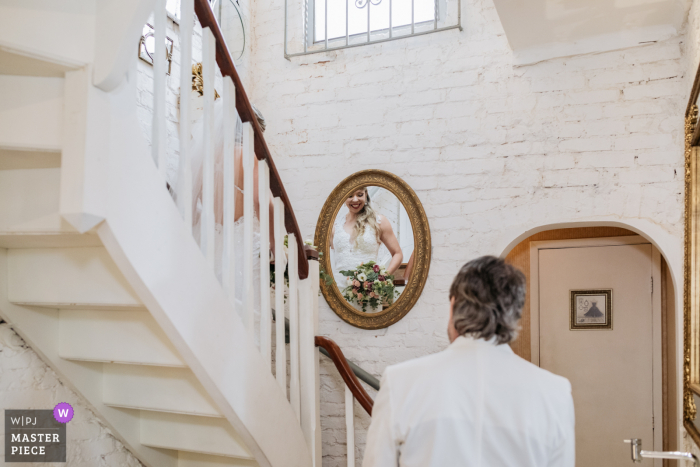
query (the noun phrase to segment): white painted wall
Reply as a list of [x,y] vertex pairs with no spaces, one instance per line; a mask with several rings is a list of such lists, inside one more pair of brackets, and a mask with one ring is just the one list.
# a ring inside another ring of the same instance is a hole
[[[143,465],[111,434],[109,429],[102,424],[88,406],[84,399],[63,384],[52,369],[4,322],[0,322],[0,407],[20,409],[50,409],[60,402],[68,402],[75,409],[75,418],[67,425],[67,465],[74,467],[111,466],[128,467],[135,467]],[[0,447],[0,457],[4,456],[4,442]],[[4,424],[1,424],[0,431],[4,434]]]
[[[619,51],[552,60],[525,67],[516,67],[492,0],[463,1],[464,32],[453,31],[288,60],[283,59],[283,0],[254,3],[254,46],[252,56],[256,76],[253,98],[268,119],[267,138],[305,236],[312,233],[325,198],[339,181],[355,171],[372,168],[388,170],[402,177],[418,194],[428,215],[433,239],[431,272],[421,299],[404,320],[388,329],[366,332],[344,323],[322,302],[320,333],[336,340],[348,357],[378,376],[388,365],[444,349],[449,285],[460,265],[481,254],[502,254],[506,244],[530,230],[549,223],[618,222],[646,231],[668,258],[678,281],[680,277],[683,216],[683,111],[688,90],[683,37]],[[334,466],[345,463],[342,380],[325,359],[322,365],[323,465]],[[356,459],[359,466],[369,419],[357,405]]]

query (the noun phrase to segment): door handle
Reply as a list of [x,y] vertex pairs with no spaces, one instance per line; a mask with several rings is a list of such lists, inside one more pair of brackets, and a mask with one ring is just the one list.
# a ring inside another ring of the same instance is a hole
[[692,460],[695,467],[700,467],[700,462],[694,454],[688,452],[672,451],[667,452],[649,451],[642,450],[642,440],[638,438],[629,439],[623,441],[631,445],[631,457],[634,463],[641,463],[644,458],[670,459],[673,460]]

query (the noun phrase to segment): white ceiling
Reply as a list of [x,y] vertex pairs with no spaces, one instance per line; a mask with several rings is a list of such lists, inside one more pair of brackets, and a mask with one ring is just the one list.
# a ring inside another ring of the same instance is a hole
[[515,54],[517,64],[526,64],[557,57],[618,49],[666,39],[679,33],[689,7],[689,0],[493,0],[510,44]]

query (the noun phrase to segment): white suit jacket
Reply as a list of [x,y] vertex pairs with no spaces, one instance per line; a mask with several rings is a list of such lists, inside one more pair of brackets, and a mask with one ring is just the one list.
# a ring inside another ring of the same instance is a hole
[[569,381],[540,368],[515,355],[509,347],[467,337],[458,337],[445,351],[392,366],[386,368],[374,406],[362,467],[573,467],[575,462],[574,408]]

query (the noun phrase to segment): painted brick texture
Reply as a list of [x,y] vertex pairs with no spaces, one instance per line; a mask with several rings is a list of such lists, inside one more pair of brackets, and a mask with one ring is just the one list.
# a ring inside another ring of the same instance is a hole
[[[0,322],[0,408],[50,409],[60,402],[68,402],[75,409],[75,416],[67,428],[67,461],[65,465],[73,467],[105,467],[109,466],[136,467],[143,465],[111,433],[109,429],[101,423],[83,398],[64,385],[58,378],[56,374],[6,323]],[[1,436],[4,440],[4,422],[0,427]],[[5,451],[2,443],[0,450]]]

